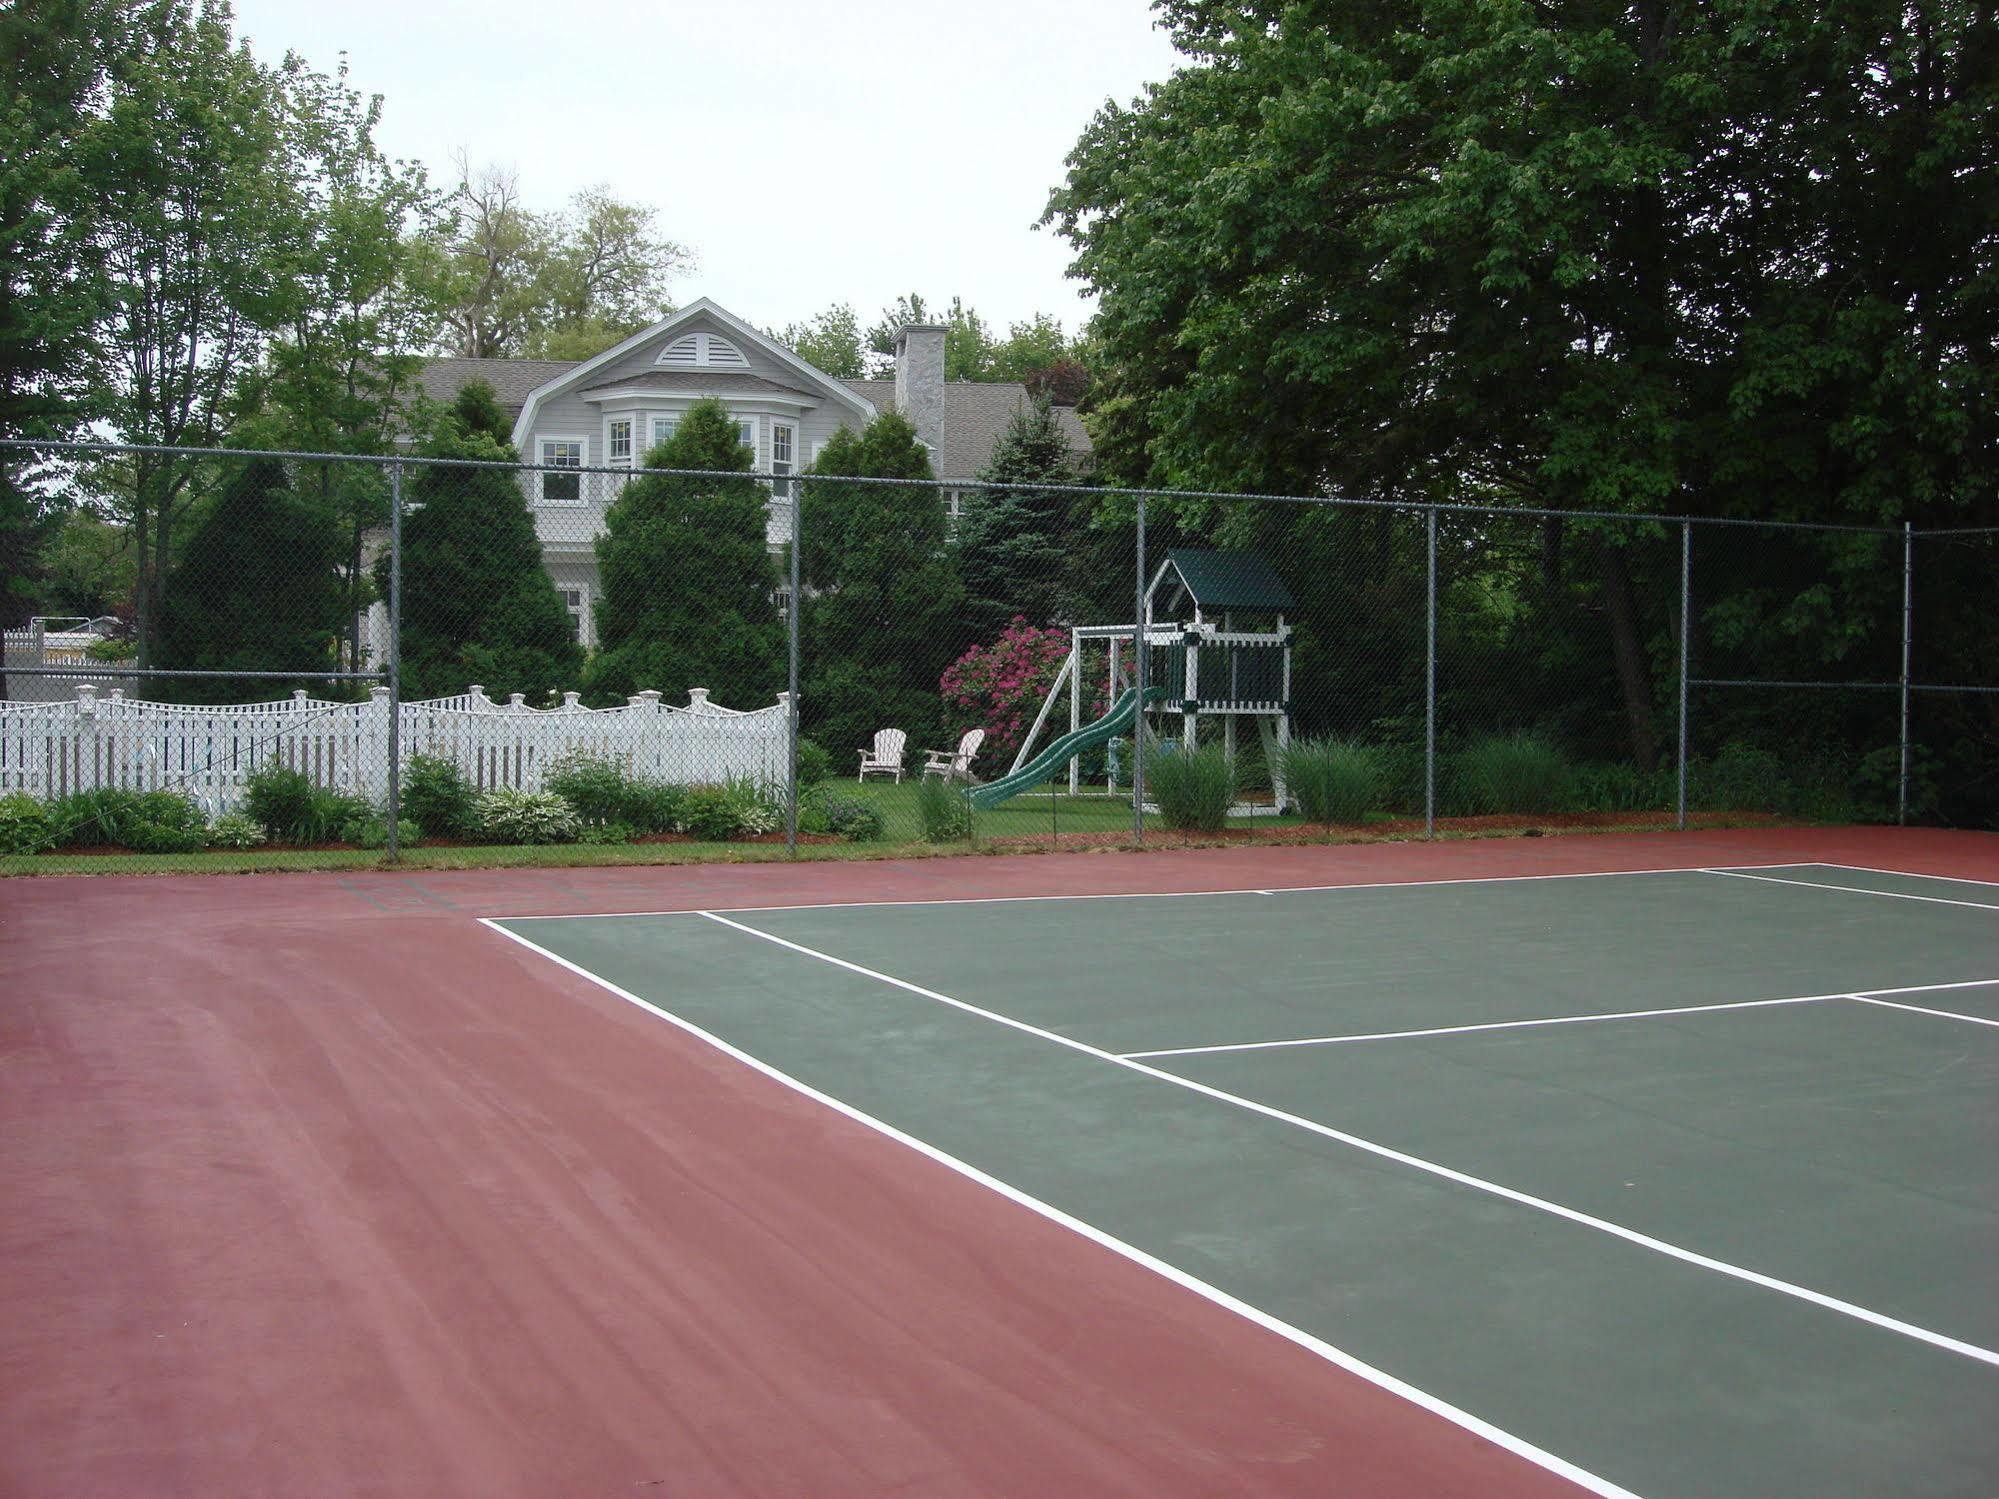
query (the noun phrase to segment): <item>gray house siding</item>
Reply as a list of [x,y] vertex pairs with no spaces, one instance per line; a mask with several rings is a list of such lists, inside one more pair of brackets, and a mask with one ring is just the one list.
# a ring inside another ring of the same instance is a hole
[[[894,405],[894,381],[834,381],[797,363],[711,303],[697,302],[600,363],[453,359],[432,360],[419,377],[430,398],[447,403],[468,380],[485,380],[516,424],[514,434],[524,461],[540,466],[548,441],[580,444],[577,461],[585,470],[619,466],[608,450],[610,420],[632,421],[631,464],[643,465],[655,420],[677,418],[693,400],[711,394],[754,431],[754,468],[767,473],[774,464],[773,433],[780,424],[792,428],[791,469],[801,473],[840,427],[859,429],[871,413]],[[522,476],[551,578],[576,613],[583,644],[595,645],[594,610],[599,594],[594,545],[609,507],[627,480],[614,473],[580,473],[567,482],[538,467]],[[941,385],[931,395],[942,416],[942,433],[933,450],[933,466],[942,479],[966,479],[983,466],[994,440],[1027,398],[1020,386]],[[766,532],[774,548],[789,540],[789,515],[780,495],[773,494]],[[662,352],[691,338],[696,359],[707,339],[708,362],[661,362]],[[1072,413],[1063,413],[1080,453],[1089,445]],[[955,515],[959,496],[954,489],[947,500]],[[719,337],[740,359],[713,345]]]

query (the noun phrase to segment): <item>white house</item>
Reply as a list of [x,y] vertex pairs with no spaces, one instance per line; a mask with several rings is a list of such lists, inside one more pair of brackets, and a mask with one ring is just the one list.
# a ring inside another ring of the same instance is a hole
[[[803,471],[839,427],[858,428],[891,406],[910,418],[940,480],[970,481],[987,462],[994,443],[1030,398],[1022,384],[945,382],[943,326],[910,324],[897,334],[893,380],[845,380],[827,376],[754,327],[704,297],[586,362],[445,358],[429,361],[419,378],[429,397],[447,403],[469,381],[484,380],[514,421],[513,440],[525,461],[542,467],[524,476],[549,571],[569,605],[580,641],[593,644],[592,602],[596,594],[595,543],[605,511],[623,482],[615,473],[563,473],[564,468],[631,468],[672,431],[691,402],[711,396],[722,401],[737,422],[756,469],[776,476],[768,529],[773,546],[787,540],[789,523],[781,475]],[[1090,444],[1072,409],[1058,408],[1057,415],[1076,452],[1086,455]],[[962,491],[946,488],[943,501],[954,515],[962,504]]]

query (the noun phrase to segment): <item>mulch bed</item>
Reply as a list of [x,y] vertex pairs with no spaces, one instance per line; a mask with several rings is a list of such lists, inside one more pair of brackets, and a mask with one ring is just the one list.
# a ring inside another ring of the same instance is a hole
[[[1215,832],[1178,832],[1149,826],[1145,832],[1144,847],[1184,848],[1247,844],[1283,845],[1403,841],[1424,836],[1425,824],[1419,817],[1361,824],[1331,825],[1294,824],[1265,827],[1231,827]],[[1435,819],[1438,836],[1541,836],[1594,831],[1665,831],[1674,828],[1673,812],[1650,813],[1626,811],[1524,815],[1493,814]],[[1131,846],[1131,834],[1121,831],[1049,835],[1023,835],[978,840],[982,849],[1045,849],[1057,840],[1063,849],[1125,849]],[[1786,820],[1771,814],[1703,812],[1688,814],[1689,829],[1781,825]]]

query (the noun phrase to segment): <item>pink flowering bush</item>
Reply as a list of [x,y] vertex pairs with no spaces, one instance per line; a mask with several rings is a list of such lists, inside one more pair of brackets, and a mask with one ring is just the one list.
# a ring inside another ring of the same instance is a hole
[[939,690],[949,708],[957,732],[980,726],[988,733],[981,752],[1004,765],[1018,748],[1069,653],[1070,637],[1067,629],[1031,627],[1023,616],[1016,616],[991,645],[972,648],[946,669],[939,680]]

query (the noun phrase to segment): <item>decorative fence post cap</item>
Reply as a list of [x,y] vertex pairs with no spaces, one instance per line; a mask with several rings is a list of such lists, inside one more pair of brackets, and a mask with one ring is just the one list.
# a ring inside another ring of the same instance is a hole
[[391,690],[385,685],[374,685],[369,688],[372,701],[379,703],[386,703]]
[[634,695],[630,700],[631,704],[635,706],[641,705],[660,706],[662,694],[659,690],[644,690]]
[[89,703],[94,701],[98,690],[96,684],[86,682],[77,684],[76,691],[80,702]]
[[307,700],[308,693],[306,688],[297,688],[293,690],[292,695],[294,702],[302,706]]
[[580,699],[580,692],[572,690],[562,692],[564,711],[572,711],[577,709]]
[[525,694],[521,692],[514,692],[509,695],[509,708],[514,711],[526,711],[525,704]]
[[486,693],[482,684],[470,684],[467,689],[467,696],[475,698],[483,698]]
[[698,707],[707,705],[709,694],[709,689],[705,687],[690,687],[688,691],[691,707]]

